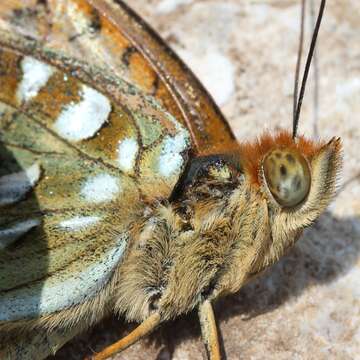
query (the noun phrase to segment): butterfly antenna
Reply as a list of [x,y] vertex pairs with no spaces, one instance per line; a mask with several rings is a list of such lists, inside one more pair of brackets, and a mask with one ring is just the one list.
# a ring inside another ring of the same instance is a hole
[[304,17],[305,0],[302,0],[302,15],[300,39],[300,43],[299,47],[297,64],[295,77],[294,94],[293,129],[293,133],[292,137],[295,139],[297,131],[301,108],[302,103],[305,91],[306,83],[308,76],[312,59],[314,54],[317,38],[321,23],[326,2],[326,0],[322,0],[320,6],[319,11],[314,30],[312,37],[311,43],[307,57],[303,76],[299,96],[298,95],[298,83],[300,67],[300,59],[302,51],[302,47],[304,27]]
[[[313,121],[313,133],[315,138],[319,138],[318,119],[319,121],[319,70],[318,61],[317,48],[315,48],[314,53],[313,62],[312,64],[313,70],[314,92],[313,105],[314,116]],[[310,0],[310,6],[311,24],[315,24],[316,19],[315,6],[314,2],[316,2],[316,0]]]
[[305,16],[305,14],[306,0],[303,0],[301,4],[301,22],[300,26],[299,45],[297,57],[294,86],[293,105],[293,125],[295,122],[296,115],[298,96],[298,89],[300,73],[300,69],[302,56],[304,39]]

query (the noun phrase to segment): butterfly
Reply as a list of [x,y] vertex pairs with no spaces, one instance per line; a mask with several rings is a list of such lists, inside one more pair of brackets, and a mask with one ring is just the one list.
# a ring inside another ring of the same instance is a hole
[[140,326],[118,343],[94,357],[99,360],[129,346],[165,321],[198,308],[204,342],[211,359],[218,359],[220,354],[212,302],[225,294],[237,292],[243,285],[277,260],[300,236],[303,229],[311,224],[327,206],[333,196],[341,161],[341,145],[338,139],[317,143],[296,135],[296,125],[292,134],[286,131],[261,137],[257,142],[239,145],[224,117],[207,92],[190,71],[163,42],[133,11],[119,0],[64,1],[9,1],[0,5],[0,142],[1,146],[0,193],[0,328],[2,339],[2,354],[10,358],[42,358],[54,352],[73,337],[110,313],[120,314],[128,320],[141,322]]

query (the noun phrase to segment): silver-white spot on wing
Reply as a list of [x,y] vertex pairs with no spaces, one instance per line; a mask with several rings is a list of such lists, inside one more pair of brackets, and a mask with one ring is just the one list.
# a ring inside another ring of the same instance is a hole
[[89,202],[94,203],[98,203],[110,201],[114,200],[115,198],[121,191],[120,179],[115,177],[108,174],[101,174],[90,178],[86,181],[81,190],[81,194],[84,199]]
[[39,225],[41,221],[38,219],[32,219],[24,221],[15,224],[12,226],[5,228],[0,228],[0,251],[3,250],[10,245],[16,242],[16,241],[30,230],[35,227]]
[[128,241],[128,235],[124,233],[117,241],[113,248],[96,262],[92,262],[82,270],[73,274],[60,274],[48,278],[43,282],[30,288],[21,288],[4,294],[1,299],[0,306],[0,321],[14,321],[19,319],[32,318],[56,312],[84,302],[95,296],[108,282],[112,275],[114,270],[120,262]]
[[29,101],[30,100],[37,95],[41,88],[45,86],[49,79],[57,69],[32,57],[27,56],[22,59],[21,63],[22,75],[22,79],[18,86],[16,95],[18,100],[20,103]]
[[166,136],[163,141],[163,145],[161,153],[159,157],[158,166],[158,170],[160,174],[165,177],[169,177],[173,175],[178,174],[183,164],[184,160],[181,154],[187,148],[188,144],[188,140],[184,133],[179,133],[173,137],[169,136]]
[[137,140],[133,138],[127,138],[119,142],[117,151],[118,153],[118,160],[119,168],[124,171],[132,171],[135,164],[136,157],[139,149],[139,146]]
[[62,137],[70,141],[79,141],[90,138],[96,134],[107,120],[111,111],[111,104],[108,98],[99,92],[83,84],[80,94],[82,98],[81,102],[68,104],[61,113],[54,124],[54,130]]
[[171,114],[167,114],[168,120],[172,122],[175,126],[176,130],[176,134],[173,136],[168,135],[163,139],[161,152],[159,157],[158,166],[157,170],[162,177],[168,178],[174,175],[178,175],[179,174],[184,163],[184,159],[182,153],[189,149],[190,143],[190,135],[186,128],[181,125]]
[[38,181],[40,177],[41,172],[40,167],[38,163],[34,163],[32,166],[23,171],[7,175],[0,177],[0,206],[11,204],[15,203],[19,201],[35,186]]
[[65,230],[74,231],[84,230],[85,229],[90,226],[94,225],[99,222],[101,218],[97,216],[76,216],[67,220],[64,220],[59,223],[59,227]]

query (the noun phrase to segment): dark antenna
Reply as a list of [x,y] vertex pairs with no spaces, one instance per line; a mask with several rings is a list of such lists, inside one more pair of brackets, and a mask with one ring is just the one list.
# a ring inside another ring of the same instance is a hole
[[[318,127],[319,115],[319,68],[318,59],[317,48],[315,48],[313,57],[313,61],[312,65],[313,69],[313,82],[314,84],[313,89],[314,93],[313,104],[313,111],[314,115],[313,118],[313,135],[315,138],[319,138],[319,131]],[[310,0],[310,10],[311,22],[312,26],[314,26],[316,19],[315,6],[314,2],[317,0]]]
[[304,38],[305,16],[305,12],[306,0],[302,0],[301,7],[301,22],[300,26],[299,45],[297,57],[294,86],[293,105],[293,123],[295,123],[297,106],[298,96],[298,91],[299,79],[301,62],[303,49]]
[[[311,63],[313,56],[319,30],[326,2],[326,0],[322,0],[320,6],[319,11],[314,30],[309,50],[307,57],[303,76],[300,91],[299,97],[297,97],[298,89],[298,83],[300,67],[300,58],[302,51],[302,44],[300,44],[299,48],[297,64],[295,79],[294,92],[294,105],[297,101],[296,112],[294,109],[293,126],[293,139],[295,139],[300,115],[301,107],[305,91],[306,83],[308,76]],[[303,33],[304,23],[304,16],[305,0],[302,0],[302,26],[301,33]],[[303,36],[304,35],[300,34],[300,41],[303,42]]]

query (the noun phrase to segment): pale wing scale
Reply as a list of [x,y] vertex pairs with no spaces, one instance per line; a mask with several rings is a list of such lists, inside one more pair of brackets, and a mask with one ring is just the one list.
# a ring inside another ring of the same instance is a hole
[[34,164],[25,170],[0,177],[0,206],[4,206],[6,205],[13,204],[21,200],[32,188],[39,180],[41,171],[38,163],[34,163]]
[[[43,314],[47,314],[56,312],[84,302],[96,295],[99,290],[106,284],[115,268],[118,265],[125,250],[127,241],[125,234],[114,243],[113,247],[105,252],[102,257],[95,261],[89,262],[82,266],[81,270],[73,269],[73,272],[65,271],[59,271],[58,276],[61,276],[61,282],[53,276],[48,277],[44,282],[38,281],[30,287],[24,287],[2,294],[0,304],[0,322],[11,321],[32,318]],[[41,295],[39,302],[39,291]]]
[[31,229],[40,225],[40,220],[36,219],[30,219],[25,221],[17,223],[12,226],[7,227],[9,228],[4,228],[0,230],[0,251],[3,250],[9,246],[14,243]]
[[[107,94],[83,84],[79,79],[64,73],[53,65],[45,77],[46,63],[27,57],[26,78],[30,79],[24,86],[24,57],[5,48],[0,55],[0,106],[4,120],[0,122],[0,146],[5,147],[7,155],[1,160],[0,190],[14,185],[1,179],[24,178],[19,196],[0,211],[0,233],[9,238],[10,229],[17,230],[18,237],[12,236],[14,242],[6,244],[0,254],[0,324],[21,319],[29,319],[54,313],[82,303],[94,297],[108,282],[115,269],[120,263],[128,242],[127,231],[135,215],[144,211],[140,196],[167,198],[185,166],[186,154],[190,147],[189,133],[154,100],[148,101],[141,91],[120,79],[113,80],[122,87],[121,104],[114,102]],[[30,89],[25,104],[19,105],[19,93],[26,87]],[[173,167],[167,171],[160,171],[160,163],[167,157],[167,164]],[[150,183],[158,185],[153,194],[147,191]],[[153,125],[155,130],[153,134],[145,131]],[[34,74],[30,72],[33,63]],[[14,83],[14,73],[17,77]]]
[[53,67],[49,65],[39,61],[29,56],[27,56],[22,59],[21,63],[21,67],[23,74],[22,79],[17,89],[17,93],[16,95],[19,103],[26,102],[30,100],[37,95],[41,88],[46,85],[47,82],[56,70]]

